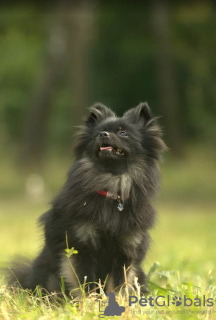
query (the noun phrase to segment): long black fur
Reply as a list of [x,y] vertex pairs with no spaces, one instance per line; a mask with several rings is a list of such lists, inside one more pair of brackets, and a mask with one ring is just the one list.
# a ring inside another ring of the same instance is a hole
[[[40,221],[44,228],[45,238],[45,243],[42,251],[33,262],[15,263],[10,267],[8,284],[13,285],[19,283],[22,287],[34,290],[37,285],[49,291],[61,292],[61,277],[64,278],[67,293],[78,287],[78,279],[83,284],[85,276],[90,284],[90,289],[94,289],[94,283],[101,280],[103,284],[106,278],[106,292],[124,285],[124,265],[127,271],[128,282],[134,285],[134,277],[138,277],[138,281],[145,292],[145,275],[142,269],[141,265],[149,246],[149,235],[148,230],[153,226],[155,219],[155,211],[150,203],[158,190],[159,184],[159,173],[158,162],[160,154],[167,148],[161,138],[162,134],[155,118],[151,116],[150,109],[146,103],[142,103],[126,112],[123,117],[119,118],[108,108],[99,103],[90,108],[90,114],[84,126],[80,127],[74,152],[76,157],[75,161],[68,173],[67,180],[59,193],[54,199],[50,210],[41,216]],[[98,194],[97,190],[103,190],[120,196],[124,207],[122,213],[117,209],[118,201]],[[124,155],[120,155],[107,151],[99,151],[102,143],[123,150]],[[65,257],[66,234],[69,248],[73,247],[79,252],[69,258]],[[101,132],[107,132],[109,136],[100,135]],[[74,291],[73,295],[79,294]]]

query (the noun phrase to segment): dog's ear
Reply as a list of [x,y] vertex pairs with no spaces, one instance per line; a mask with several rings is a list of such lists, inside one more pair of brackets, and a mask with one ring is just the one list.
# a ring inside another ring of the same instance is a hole
[[113,111],[104,105],[100,103],[97,103],[95,104],[89,108],[90,112],[90,114],[86,121],[86,124],[89,126],[94,126],[96,123],[101,121],[109,117],[115,117],[115,115]]
[[144,103],[140,103],[138,106],[131,109],[126,112],[123,117],[125,118],[132,123],[140,123],[141,125],[145,125],[152,117],[150,109],[147,103],[146,102]]

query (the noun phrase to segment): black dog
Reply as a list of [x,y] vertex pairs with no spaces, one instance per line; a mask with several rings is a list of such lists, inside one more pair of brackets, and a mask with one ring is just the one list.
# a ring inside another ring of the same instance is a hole
[[[86,121],[86,125],[80,128],[74,152],[76,159],[70,170],[65,184],[53,202],[50,210],[40,217],[40,223],[44,225],[45,239],[45,245],[39,256],[32,262],[17,262],[10,268],[11,272],[9,282],[12,286],[18,281],[22,287],[34,290],[37,285],[49,291],[61,292],[61,278],[64,278],[66,292],[72,291],[72,295],[79,295],[75,289],[79,287],[79,282],[84,283],[84,277],[92,290],[100,278],[103,284],[106,278],[105,291],[108,292],[120,288],[125,283],[124,266],[127,274],[127,282],[133,286],[136,276],[143,292],[145,291],[145,275],[142,269],[141,265],[149,246],[149,238],[148,229],[153,226],[155,218],[155,211],[151,204],[152,199],[158,190],[159,184],[159,175],[158,162],[160,153],[167,148],[161,138],[161,130],[152,116],[147,103],[142,103],[136,107],[126,112],[123,117],[119,118],[108,108],[101,104],[97,104],[90,108],[90,115]],[[65,254],[67,236],[68,247],[79,251],[68,259]]]

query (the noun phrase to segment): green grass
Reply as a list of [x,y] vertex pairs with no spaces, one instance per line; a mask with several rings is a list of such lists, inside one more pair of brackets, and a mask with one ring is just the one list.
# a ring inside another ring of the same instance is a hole
[[[153,240],[150,251],[144,263],[144,268],[148,272],[157,260],[159,264],[150,275],[150,295],[154,297],[160,295],[181,296],[185,295],[191,298],[202,297],[204,293],[208,297],[216,297],[216,275],[215,266],[216,262],[215,251],[215,230],[216,218],[215,214],[216,205],[195,205],[189,204],[182,205],[178,204],[166,205],[158,205],[159,219],[155,229],[151,233]],[[0,236],[0,243],[3,244],[0,249],[1,261],[9,261],[14,254],[22,254],[29,257],[34,257],[40,248],[43,241],[41,231],[36,228],[35,222],[38,216],[47,209],[45,202],[33,202],[25,200],[16,200],[12,202],[1,201],[0,218],[1,231]],[[1,315],[7,319],[52,319],[98,319],[98,302],[94,301],[95,297],[87,297],[78,305],[71,300],[53,301],[46,298],[43,302],[41,296],[35,297],[26,293],[8,292],[2,280],[1,299]],[[188,310],[189,314],[172,314],[172,319],[216,319],[215,307],[208,308],[188,307],[183,308],[174,306],[166,307],[140,307],[136,304],[132,312],[154,312],[150,315],[142,314],[131,314],[131,309],[128,305],[128,298],[118,302],[126,307],[126,311],[119,319],[170,319],[170,315],[165,313]],[[208,309],[212,314],[197,314],[198,310],[202,313]],[[164,310],[165,314],[155,314]]]
[[[126,310],[120,317],[116,316],[112,319],[207,319],[216,319],[216,257],[215,253],[216,241],[215,231],[216,219],[216,209],[215,192],[216,188],[215,165],[215,155],[208,152],[204,149],[189,148],[184,159],[179,161],[167,158],[162,167],[162,193],[156,204],[159,216],[156,226],[151,232],[152,240],[151,249],[142,266],[149,275],[150,296],[155,297],[159,295],[174,297],[181,297],[185,295],[192,299],[206,297],[214,298],[214,307],[177,307],[173,305],[161,307],[141,307],[137,304],[132,307],[128,307],[128,297],[118,297],[119,304],[125,306]],[[15,254],[20,254],[34,259],[43,244],[42,231],[36,227],[36,219],[49,207],[48,203],[52,196],[63,183],[66,171],[70,163],[70,159],[64,160],[57,158],[47,159],[44,169],[36,173],[42,177],[44,184],[44,191],[35,196],[30,194],[26,191],[26,183],[29,173],[19,171],[13,159],[3,156],[0,166],[0,174],[1,178],[0,189],[0,263],[7,265]],[[34,296],[25,291],[10,291],[5,286],[4,278],[0,278],[0,319],[64,319],[98,319],[99,309],[94,296],[85,297],[78,303],[66,297],[60,300],[53,297],[42,298],[39,291]],[[138,295],[139,291],[133,294]]]

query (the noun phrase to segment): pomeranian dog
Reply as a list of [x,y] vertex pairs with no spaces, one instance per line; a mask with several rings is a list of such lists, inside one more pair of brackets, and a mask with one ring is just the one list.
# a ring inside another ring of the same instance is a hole
[[85,290],[88,292],[95,289],[100,280],[106,293],[124,287],[126,277],[129,286],[137,286],[137,280],[142,292],[146,292],[146,277],[141,265],[149,246],[149,230],[154,224],[156,213],[151,204],[152,200],[159,188],[159,173],[158,162],[160,155],[167,147],[162,139],[161,130],[146,103],[142,103],[126,112],[122,117],[118,117],[109,108],[99,103],[90,108],[90,114],[85,122],[85,126],[81,126],[77,136],[77,142],[74,149],[75,161],[68,173],[67,180],[59,193],[54,199],[50,210],[41,216],[39,222],[44,226],[45,240],[44,247],[39,255],[33,262],[22,259],[12,264],[8,281],[11,286],[16,285],[33,290],[38,286],[49,292],[61,292],[62,278],[64,282],[65,292],[73,296],[80,296],[79,285],[85,283]]

